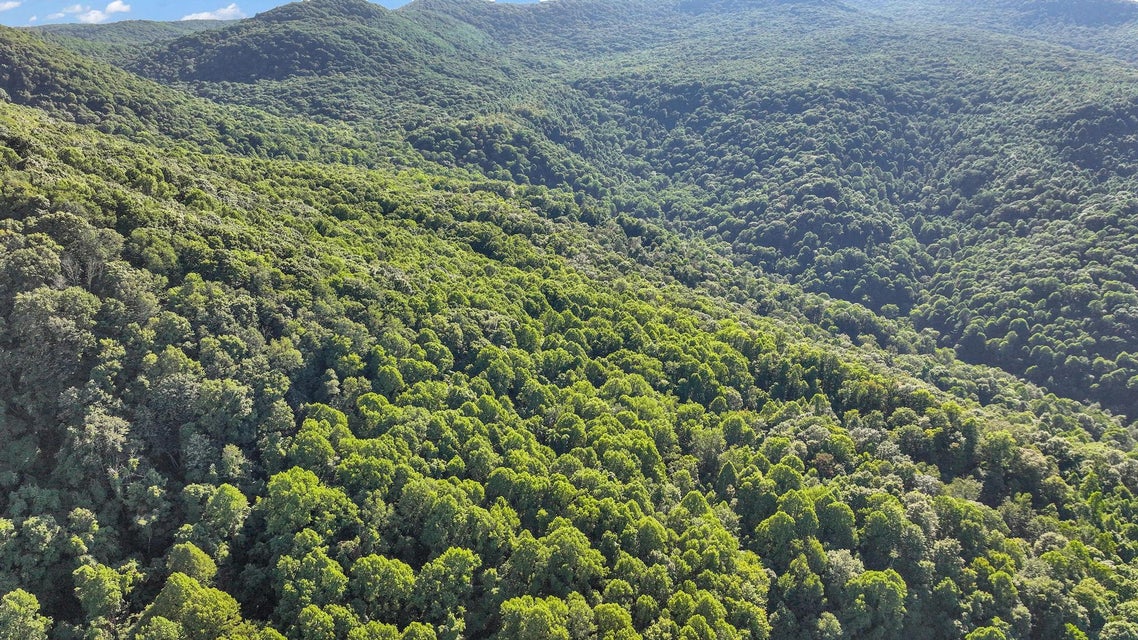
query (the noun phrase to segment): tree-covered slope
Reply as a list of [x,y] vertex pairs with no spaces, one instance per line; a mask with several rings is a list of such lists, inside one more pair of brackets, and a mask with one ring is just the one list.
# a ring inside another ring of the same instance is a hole
[[0,27],[0,97],[13,103],[38,108],[58,118],[155,145],[187,147],[200,150],[266,157],[306,158],[365,163],[382,162],[399,155],[400,144],[382,143],[378,137],[336,122],[322,126],[300,116],[273,116],[252,108],[221,105],[142,78],[111,65],[72,52],[57,42],[45,42],[26,31]]
[[277,113],[304,115],[326,121],[353,121],[361,119],[387,128],[435,113],[450,113],[477,110],[513,88],[516,78],[499,63],[497,45],[472,26],[440,16],[430,21],[416,21],[363,0],[318,0],[286,5],[219,29],[201,31],[141,48],[118,64],[145,76],[188,88],[220,102],[248,104]]
[[405,637],[662,636],[712,632],[728,637],[864,636],[933,628],[948,638],[986,627],[1047,638],[1068,624],[1088,631],[1129,628],[1109,602],[1129,600],[1131,543],[1125,527],[1137,462],[1125,455],[1134,442],[1114,421],[1009,382],[998,382],[988,408],[937,391],[816,328],[773,321],[638,270],[594,241],[588,228],[529,209],[555,195],[538,188],[503,198],[508,183],[479,184],[412,171],[399,174],[189,154],[177,159],[6,107],[3,293],[4,474],[3,567],[6,619],[30,620],[21,593],[35,593],[62,638],[86,629],[145,637],[297,637],[394,637],[396,624]]
[[[693,50],[725,62],[674,64],[667,48],[589,69],[573,85],[604,106],[605,132],[636,131],[637,140],[615,138],[624,154],[605,154],[656,190],[626,201],[634,216],[665,218],[675,225],[724,241],[734,256],[813,290],[864,303],[888,315],[910,315],[916,327],[934,329],[966,359],[994,364],[1066,393],[1133,415],[1131,351],[1135,327],[1126,310],[1134,293],[1134,252],[1121,210],[1108,223],[1093,212],[1120,206],[1133,186],[1134,74],[1129,68],[1066,51],[997,37],[949,35],[938,29],[920,33],[925,54],[912,54],[913,37],[898,39],[894,30],[839,23],[770,36],[772,47],[752,47],[755,38],[703,40]],[[581,144],[584,158],[601,157]]]
[[173,22],[138,21],[133,20],[99,24],[53,24],[30,28],[29,30],[48,39],[65,44],[69,48],[95,58],[115,64],[136,55],[140,47],[205,30],[216,29],[226,25],[229,21],[203,20],[192,20]]
[[[0,30],[9,97],[0,111],[0,637],[348,640],[459,638],[663,639],[1138,638],[1138,461],[1133,424],[1072,399],[1090,397],[1127,411],[1132,325],[1132,72],[1125,65],[1047,43],[892,21],[831,2],[605,3],[566,0],[530,7],[430,0],[393,13],[352,0],[308,0],[236,24],[155,43],[147,52],[157,84],[16,32]],[[198,76],[231,52],[267,52],[282,62]],[[348,116],[327,106],[383,97]],[[265,150],[232,133],[275,141]]]
[[[190,80],[199,94],[322,118],[358,120],[398,131],[427,159],[515,181],[572,189],[617,217],[707,237],[725,255],[813,291],[864,304],[888,316],[907,318],[971,361],[993,364],[1068,395],[1135,416],[1131,339],[1138,328],[1127,310],[1135,293],[1130,235],[1091,214],[1133,191],[1134,71],[1123,63],[1046,42],[993,33],[1018,29],[1012,5],[985,3],[986,30],[911,18],[898,9],[884,19],[882,5],[862,9],[832,2],[760,2],[613,3],[582,0],[520,7],[457,0],[424,0],[392,13],[361,2],[305,2],[223,29],[165,43],[136,68],[156,78]],[[290,49],[274,69],[234,64],[226,72],[243,83],[221,82],[208,71],[212,60],[260,58],[228,54],[267,42]],[[1062,3],[1028,7],[1040,24],[1059,24],[1076,9]],[[1110,4],[1086,29],[1107,29],[1125,23],[1127,8]],[[1109,265],[1088,248],[1110,243]],[[1055,251],[1062,259],[1033,260]]]
[[58,24],[46,25],[30,28],[33,32],[61,37],[81,40],[117,48],[124,45],[143,45],[173,39],[201,31],[217,29],[227,25],[230,21],[214,20],[186,20],[174,22],[143,21],[124,21],[100,24]]
[[1018,0],[988,0],[984,2],[959,2],[955,0],[936,0],[929,2],[915,2],[907,0],[852,0],[851,4],[882,15],[921,22],[947,23],[968,29],[981,29],[1037,39],[1109,55],[1132,63],[1138,61],[1134,43],[1138,26],[1138,7],[1128,0],[1087,0],[1082,2]]

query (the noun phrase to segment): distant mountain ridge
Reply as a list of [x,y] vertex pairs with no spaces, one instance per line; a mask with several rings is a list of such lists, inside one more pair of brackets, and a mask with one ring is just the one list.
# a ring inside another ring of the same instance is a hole
[[130,20],[101,24],[60,24],[44,25],[28,28],[33,32],[73,38],[114,45],[131,44],[145,44],[174,38],[199,31],[216,29],[224,26],[233,21],[211,20],[187,20],[172,22],[137,20]]
[[1138,6],[1130,0],[1088,0],[1084,3],[1061,0],[990,0],[983,2],[971,2],[952,0],[937,0],[930,2],[903,0],[850,0],[851,6],[903,19],[955,25],[966,28],[977,28],[1032,38],[1105,54],[1133,63],[1138,63],[1138,54],[1133,46],[1134,34],[1138,26]]

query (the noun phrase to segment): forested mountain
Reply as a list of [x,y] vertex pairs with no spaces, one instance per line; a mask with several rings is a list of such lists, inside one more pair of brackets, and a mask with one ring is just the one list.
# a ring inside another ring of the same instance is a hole
[[420,22],[361,0],[327,1],[291,3],[216,31],[206,31],[140,48],[125,63],[128,69],[166,83],[172,82],[222,102],[249,104],[277,113],[301,113],[320,120],[353,121],[365,117],[370,121],[389,121],[386,126],[426,114],[467,113],[510,92],[513,82],[511,70],[500,66],[494,42],[469,25],[442,17]]
[[563,0],[519,7],[472,0],[420,0],[393,12],[360,0],[305,0],[239,22],[172,26],[142,22],[0,33],[0,638],[348,640],[399,639],[1121,639],[1138,638],[1138,395],[1138,78],[1130,60],[1132,4],[1063,2],[908,3],[903,0]]
[[[131,70],[215,100],[397,133],[430,160],[511,181],[567,188],[595,200],[615,218],[703,236],[718,253],[815,292],[854,302],[928,330],[966,361],[990,364],[1067,395],[1135,417],[1138,368],[1132,346],[1138,330],[1133,282],[1136,255],[1126,225],[1134,166],[1135,71],[1126,63],[1052,44],[928,20],[943,4],[910,21],[903,3],[879,3],[864,11],[835,2],[555,2],[534,7],[459,0],[420,0],[395,13],[359,0],[329,0],[289,5],[228,27],[158,42],[124,64]],[[1098,3],[1091,21],[1083,3],[979,3],[976,22],[1012,32],[1029,23],[1050,34],[1077,16],[1123,35],[1134,11],[1130,4]]]
[[65,121],[78,123],[155,146],[178,147],[218,153],[227,151],[243,155],[319,159],[357,163],[376,162],[391,156],[389,149],[376,150],[377,137],[341,124],[318,125],[303,117],[277,117],[247,108],[218,105],[72,53],[20,31],[6,29],[0,32],[0,96],[11,103],[34,107]]

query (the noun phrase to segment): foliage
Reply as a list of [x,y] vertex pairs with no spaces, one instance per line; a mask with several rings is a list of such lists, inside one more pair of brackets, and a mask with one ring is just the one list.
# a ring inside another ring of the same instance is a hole
[[333,639],[398,638],[1129,638],[1138,609],[1138,462],[1131,428],[1083,399],[1131,413],[1132,251],[1132,93],[1116,62],[994,35],[878,18],[825,2],[562,2],[523,7],[431,0],[394,13],[354,0],[308,0],[216,29],[130,32],[147,47],[125,65],[151,81],[58,47],[98,54],[98,45],[0,30],[9,101],[0,105],[0,540],[0,637]]

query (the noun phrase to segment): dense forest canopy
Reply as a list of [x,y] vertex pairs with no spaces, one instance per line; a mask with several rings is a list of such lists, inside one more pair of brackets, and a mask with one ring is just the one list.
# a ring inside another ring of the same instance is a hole
[[[390,132],[430,161],[509,181],[569,189],[616,217],[706,239],[711,250],[811,291],[854,302],[925,329],[967,361],[996,366],[1067,396],[1134,417],[1134,366],[1130,234],[1110,211],[1126,212],[1134,168],[1135,72],[1127,62],[1052,44],[1075,8],[985,2],[972,11],[982,28],[963,28],[912,18],[904,3],[877,3],[862,10],[832,2],[555,2],[535,7],[452,0],[421,0],[395,13],[361,1],[295,3],[216,30],[156,40],[123,64],[129,70],[213,100],[375,132]],[[1135,24],[1130,4],[1095,4],[1113,30]],[[1003,34],[1026,20],[1040,36],[1029,40]]]
[[0,603],[0,639],[295,640],[449,639],[1138,639],[1138,126],[1137,11],[1130,2],[897,0],[563,0],[519,7],[472,0],[420,0],[393,12],[361,0],[305,0],[237,22],[0,29]]

